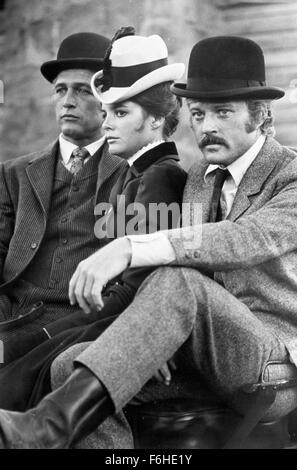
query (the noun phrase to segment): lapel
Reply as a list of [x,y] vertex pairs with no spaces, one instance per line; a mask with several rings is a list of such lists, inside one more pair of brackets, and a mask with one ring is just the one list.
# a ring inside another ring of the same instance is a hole
[[260,192],[265,182],[275,167],[280,162],[281,156],[281,147],[273,138],[267,138],[262,148],[257,156],[244,175],[238,188],[232,208],[227,218],[229,220],[234,221],[240,217],[251,205],[253,196],[254,196]]
[[27,176],[35,194],[42,208],[44,215],[46,216],[48,212],[51,200],[52,189],[57,155],[59,146],[58,141],[46,148],[39,158],[30,161],[26,169]]
[[[202,223],[208,222],[209,217],[209,213],[211,205],[211,200],[213,191],[214,175],[210,175],[206,183],[204,180],[204,175],[208,164],[203,161],[193,165],[189,172],[184,192],[183,203],[187,203],[188,205],[192,206],[192,204],[199,204],[201,208],[202,214]],[[183,207],[187,210],[187,204]]]
[[99,151],[101,152],[101,158],[99,159],[98,172],[95,201],[98,201],[100,198],[100,190],[105,181],[118,169],[124,164],[124,160],[119,157],[111,155],[108,150],[108,146],[106,141],[103,146]]

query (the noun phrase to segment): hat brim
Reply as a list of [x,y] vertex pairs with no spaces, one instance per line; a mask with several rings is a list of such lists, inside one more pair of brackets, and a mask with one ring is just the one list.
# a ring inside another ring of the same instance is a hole
[[147,74],[138,80],[129,87],[110,87],[107,91],[103,92],[98,91],[94,85],[96,78],[102,76],[102,72],[98,72],[92,77],[91,84],[92,90],[95,96],[104,104],[110,104],[126,100],[158,84],[168,81],[172,81],[180,79],[184,73],[185,69],[185,65],[182,63],[177,63],[171,64],[159,68]]
[[42,74],[49,82],[53,82],[54,80],[61,71],[74,68],[79,69],[88,69],[95,72],[101,70],[103,65],[103,59],[81,58],[76,58],[74,59],[69,59],[53,60],[46,62],[42,64],[40,69]]
[[177,95],[187,98],[196,98],[202,101],[205,100],[225,99],[229,98],[238,99],[244,98],[265,99],[273,100],[282,98],[285,94],[285,91],[279,88],[275,87],[260,86],[254,87],[249,87],[225,90],[205,91],[201,91],[189,90],[186,83],[176,83],[171,86],[171,91]]

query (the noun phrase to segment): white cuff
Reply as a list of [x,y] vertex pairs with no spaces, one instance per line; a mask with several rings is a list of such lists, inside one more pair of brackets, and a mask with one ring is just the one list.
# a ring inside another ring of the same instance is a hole
[[143,235],[132,235],[125,237],[131,241],[132,255],[130,267],[134,268],[146,266],[159,266],[168,264],[176,259],[175,253],[173,248],[165,233],[159,231],[151,234]]

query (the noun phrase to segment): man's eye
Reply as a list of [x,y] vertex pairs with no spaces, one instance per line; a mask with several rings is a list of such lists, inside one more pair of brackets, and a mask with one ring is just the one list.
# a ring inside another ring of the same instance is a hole
[[202,117],[204,116],[203,113],[202,113],[198,111],[194,111],[196,112],[192,112],[192,118],[197,121],[198,121],[204,118]]
[[54,94],[61,95],[66,93],[66,88],[61,87],[57,87],[59,88],[56,88],[54,92],[56,93]]
[[219,108],[218,113],[221,117],[229,117],[231,115],[231,111],[227,109],[220,109]]
[[92,93],[93,92],[89,89],[84,87],[81,87],[77,89],[77,92],[81,95],[91,95]]

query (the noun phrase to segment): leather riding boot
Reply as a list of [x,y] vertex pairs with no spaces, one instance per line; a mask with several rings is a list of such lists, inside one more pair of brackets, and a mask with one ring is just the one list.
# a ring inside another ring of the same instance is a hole
[[0,448],[15,449],[58,449],[71,448],[80,440],[95,430],[98,425],[114,412],[114,408],[112,402],[100,381],[86,367],[80,367],[74,371],[65,384],[41,400],[38,406],[23,413],[0,410]]

